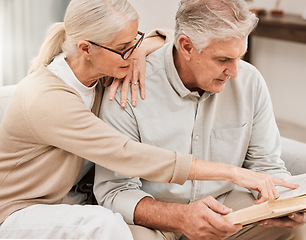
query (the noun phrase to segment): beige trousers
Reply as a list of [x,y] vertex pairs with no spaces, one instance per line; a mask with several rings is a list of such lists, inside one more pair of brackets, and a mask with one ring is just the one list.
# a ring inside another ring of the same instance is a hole
[[[255,225],[251,225],[251,226],[244,228],[240,231],[232,236],[225,240],[306,240],[306,226],[300,227],[296,229],[278,228],[266,228]],[[140,240],[144,239],[149,240],[187,240],[188,238],[177,233],[161,232],[157,230],[154,230],[139,226],[129,225],[132,233],[135,240]],[[235,211],[253,204],[254,198],[252,194],[246,190],[238,187],[227,195],[224,204],[225,205],[231,208]]]

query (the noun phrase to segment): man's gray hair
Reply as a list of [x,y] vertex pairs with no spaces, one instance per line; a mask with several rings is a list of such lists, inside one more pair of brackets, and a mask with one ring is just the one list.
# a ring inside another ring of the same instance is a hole
[[197,50],[201,51],[209,45],[212,40],[222,40],[226,41],[234,38],[238,39],[242,39],[246,37],[251,33],[258,23],[258,19],[254,14],[250,12],[245,1],[246,0],[181,0],[179,8],[176,15],[175,40],[176,49],[179,49],[178,40],[181,35],[187,35]]

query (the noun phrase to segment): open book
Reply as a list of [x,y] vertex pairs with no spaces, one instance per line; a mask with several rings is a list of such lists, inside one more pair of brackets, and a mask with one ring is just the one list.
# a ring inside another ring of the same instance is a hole
[[292,190],[287,188],[281,187],[277,187],[280,197],[276,200],[271,200],[260,204],[254,205],[231,213],[222,217],[234,224],[240,224],[245,225],[266,219],[285,216],[295,212],[301,212],[306,211],[306,174],[302,174],[300,175],[294,176],[284,179],[287,181],[293,183],[299,184],[301,186],[299,188]]

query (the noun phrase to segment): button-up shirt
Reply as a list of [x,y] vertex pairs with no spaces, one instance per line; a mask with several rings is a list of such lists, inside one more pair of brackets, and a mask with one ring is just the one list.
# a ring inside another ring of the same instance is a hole
[[[175,151],[186,153],[191,153],[195,157],[205,161],[219,162],[267,173],[282,178],[289,175],[280,156],[280,140],[267,87],[263,78],[256,68],[243,61],[239,62],[237,78],[230,79],[223,91],[219,93],[204,92],[201,96],[196,92],[192,92],[185,87],[176,70],[173,58],[173,43],[169,43],[147,57],[146,72],[146,99],[138,102],[135,108],[129,104],[124,110],[120,106],[120,89],[117,94],[115,101],[103,101],[100,114],[102,119],[130,137],[134,140]],[[190,180],[183,185],[155,183],[136,178],[129,178],[98,166],[96,167],[95,192],[98,202],[102,205],[122,214],[127,223],[133,224],[134,211],[138,202],[146,196],[150,196],[158,200],[167,202],[186,203],[192,202],[210,195],[220,199],[233,189],[234,184],[226,181],[196,181],[194,185]],[[108,96],[107,92],[104,96]]]

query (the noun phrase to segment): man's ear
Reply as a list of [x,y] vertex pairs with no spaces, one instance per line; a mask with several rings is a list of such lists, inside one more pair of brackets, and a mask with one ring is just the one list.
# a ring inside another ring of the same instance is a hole
[[89,42],[85,41],[79,41],[77,47],[78,45],[78,49],[79,53],[83,55],[85,59],[89,59],[91,55],[91,48]]
[[185,57],[186,61],[190,61],[192,53],[196,50],[195,49],[192,43],[189,38],[185,35],[181,35],[178,40],[178,44],[179,44],[180,51],[184,57]]

